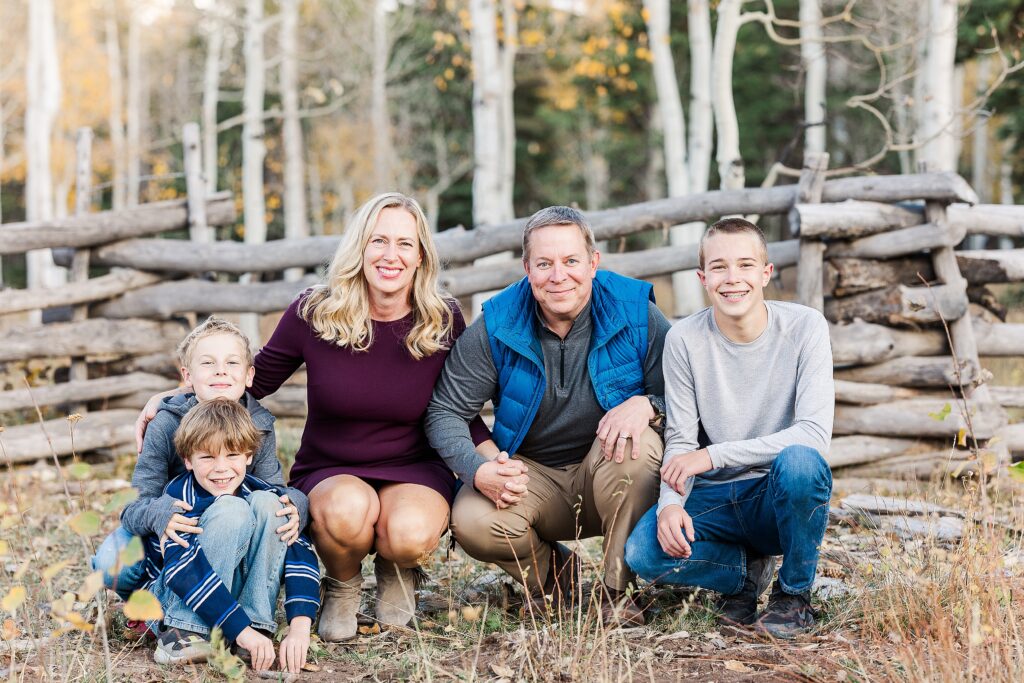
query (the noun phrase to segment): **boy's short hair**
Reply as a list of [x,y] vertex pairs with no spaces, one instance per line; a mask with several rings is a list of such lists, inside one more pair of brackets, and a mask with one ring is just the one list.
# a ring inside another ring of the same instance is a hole
[[196,344],[203,338],[217,334],[228,334],[236,336],[245,350],[244,354],[247,367],[251,367],[254,361],[252,349],[249,339],[238,326],[224,319],[211,316],[192,330],[182,341],[177,348],[177,353],[181,367],[189,367]]
[[766,239],[762,231],[756,224],[739,217],[723,218],[708,227],[701,239],[698,253],[699,269],[703,270],[705,266],[705,242],[717,234],[739,234],[746,233],[754,236],[759,240],[762,261],[766,264],[768,263],[768,251]]
[[249,411],[236,401],[218,398],[200,403],[191,409],[182,420],[174,436],[174,448],[183,461],[189,461],[194,454],[200,451],[216,454],[226,447],[230,452],[251,454],[255,452],[261,443],[263,436],[254,424]]

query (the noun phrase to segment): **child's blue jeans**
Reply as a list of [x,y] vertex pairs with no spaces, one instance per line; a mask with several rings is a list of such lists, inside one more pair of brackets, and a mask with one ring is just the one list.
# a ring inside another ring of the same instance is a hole
[[[282,576],[287,546],[275,531],[287,520],[275,514],[283,507],[276,494],[268,491],[255,491],[248,498],[221,496],[201,515],[199,525],[203,530],[199,538],[203,552],[212,568],[252,621],[252,627],[274,633],[276,629],[275,609]],[[164,610],[163,625],[207,635],[211,628],[165,584],[162,575],[152,587]]]
[[102,543],[91,560],[91,566],[94,571],[103,571],[104,583],[106,587],[115,591],[122,599],[127,600],[131,593],[142,585],[144,581],[143,571],[145,559],[133,564],[119,566],[119,555],[134,536],[119,525]]
[[815,577],[820,546],[827,525],[832,483],[831,471],[823,457],[813,448],[793,445],[781,451],[764,477],[693,488],[684,509],[691,516],[696,540],[691,545],[692,555],[687,559],[674,558],[665,553],[657,538],[657,507],[653,507],[640,520],[626,542],[626,563],[642,578],[651,582],[702,587],[727,595],[740,593],[745,578],[748,555],[770,556],[783,554],[784,560],[778,574],[783,592],[797,594],[810,590]]

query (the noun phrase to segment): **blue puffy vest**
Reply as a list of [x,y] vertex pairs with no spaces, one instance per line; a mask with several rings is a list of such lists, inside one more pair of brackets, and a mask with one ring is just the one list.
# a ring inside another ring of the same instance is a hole
[[[497,371],[499,389],[495,404],[495,424],[491,434],[501,450],[514,454],[521,444],[537,413],[546,387],[542,349],[536,333],[536,304],[528,281],[525,277],[484,303],[483,308],[492,357]],[[644,364],[648,342],[648,302],[655,301],[652,284],[604,271],[598,271],[594,280],[591,301],[592,334],[588,360],[590,378],[599,404],[606,412],[630,397],[644,394]]]

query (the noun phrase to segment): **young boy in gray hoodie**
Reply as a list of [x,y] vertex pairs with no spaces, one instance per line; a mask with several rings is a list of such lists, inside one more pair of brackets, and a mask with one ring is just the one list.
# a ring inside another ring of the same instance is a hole
[[142,448],[132,476],[132,485],[140,495],[122,511],[120,526],[105,539],[92,560],[93,570],[103,570],[106,585],[124,599],[144,582],[143,562],[125,566],[119,560],[120,552],[134,536],[154,535],[167,538],[187,548],[187,543],[178,535],[182,533],[202,533],[197,520],[184,515],[189,509],[188,504],[163,493],[168,482],[186,470],[174,447],[174,435],[183,417],[198,403],[218,398],[237,400],[248,410],[263,439],[246,473],[286,490],[280,501],[285,505],[277,514],[282,518],[282,526],[276,530],[285,542],[292,543],[308,523],[308,500],[304,493],[294,488],[285,488],[281,465],[277,457],[273,415],[245,390],[252,384],[254,374],[252,350],[248,339],[237,326],[224,320],[212,317],[191,331],[178,347],[181,374],[188,393],[163,398],[156,416],[148,426]]

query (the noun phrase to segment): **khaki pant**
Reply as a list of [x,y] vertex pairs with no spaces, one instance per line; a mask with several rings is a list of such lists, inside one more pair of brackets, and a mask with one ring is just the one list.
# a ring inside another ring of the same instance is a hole
[[648,427],[633,446],[640,455],[635,461],[628,451],[622,463],[606,460],[602,454],[600,441],[596,440],[583,462],[560,467],[549,467],[517,455],[529,468],[529,494],[518,504],[499,511],[493,502],[468,485],[461,487],[452,508],[452,528],[455,538],[467,553],[477,560],[495,563],[535,592],[542,587],[549,570],[553,542],[604,535],[604,582],[612,590],[624,590],[635,576],[624,563],[624,547],[629,534],[638,520],[657,501],[664,444],[659,435]]

